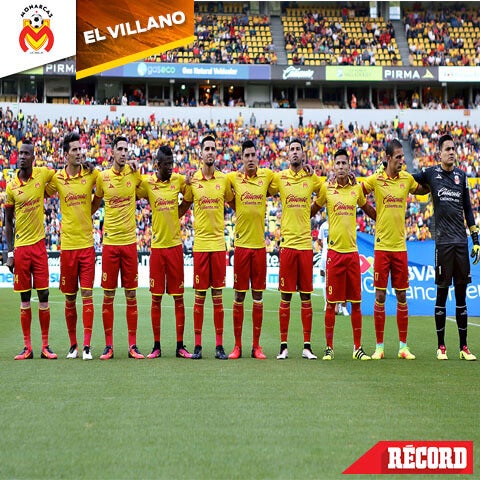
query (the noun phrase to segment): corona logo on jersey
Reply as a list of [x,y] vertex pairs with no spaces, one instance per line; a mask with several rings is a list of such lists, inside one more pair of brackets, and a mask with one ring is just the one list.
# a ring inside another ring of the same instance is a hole
[[473,474],[473,441],[380,441],[375,445],[343,472],[345,474],[440,474]]
[[36,5],[32,7],[26,7],[22,12],[22,17],[23,27],[19,36],[19,43],[21,48],[24,52],[35,53],[39,53],[50,52],[54,43],[54,36],[50,26],[52,14],[45,5]]

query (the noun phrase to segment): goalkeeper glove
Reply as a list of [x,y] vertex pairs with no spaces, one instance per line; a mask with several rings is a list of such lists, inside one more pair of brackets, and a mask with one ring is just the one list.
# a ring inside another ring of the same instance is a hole
[[473,245],[474,243],[470,256],[474,259],[472,264],[476,265],[480,260],[480,249],[479,238],[478,231],[479,233],[478,227],[474,226],[470,228]]

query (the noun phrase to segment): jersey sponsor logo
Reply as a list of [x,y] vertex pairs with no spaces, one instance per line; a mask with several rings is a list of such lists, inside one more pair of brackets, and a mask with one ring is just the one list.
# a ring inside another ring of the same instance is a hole
[[441,200],[453,200],[457,201],[461,198],[462,192],[460,191],[451,190],[446,187],[443,187],[438,190],[437,195]]
[[296,208],[303,207],[306,205],[307,201],[307,197],[300,197],[296,195],[292,194],[288,194],[286,198],[286,204],[290,207]]
[[391,194],[389,194],[384,197],[383,201],[383,205],[387,207],[388,208],[402,208],[403,204],[403,199],[400,197],[396,197]]
[[176,199],[167,199],[159,197],[155,201],[155,206],[160,210],[168,210],[173,207],[176,207],[178,203]]
[[128,197],[114,196],[107,202],[109,202],[109,206],[113,208],[121,208],[129,204],[132,198]]
[[71,204],[79,204],[86,200],[87,199],[87,195],[86,194],[82,194],[68,193],[65,197],[65,202],[71,206],[73,205]]
[[356,206],[352,205],[349,205],[342,202],[336,202],[333,208],[333,212],[338,215],[349,215],[356,212]]
[[254,194],[250,192],[243,192],[240,197],[241,202],[246,205],[259,205],[259,204],[264,202],[265,198],[262,194]]
[[440,174],[436,174],[438,175],[434,178],[437,179],[442,179],[442,176]]
[[203,197],[200,197],[197,203],[197,204],[200,208],[204,208],[209,209],[215,208],[219,205],[220,199],[218,198],[212,198],[205,196],[201,196]]

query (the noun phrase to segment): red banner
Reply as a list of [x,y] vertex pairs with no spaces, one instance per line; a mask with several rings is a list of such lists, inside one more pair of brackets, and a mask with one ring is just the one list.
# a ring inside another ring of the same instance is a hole
[[343,472],[345,474],[473,474],[473,441],[380,441]]

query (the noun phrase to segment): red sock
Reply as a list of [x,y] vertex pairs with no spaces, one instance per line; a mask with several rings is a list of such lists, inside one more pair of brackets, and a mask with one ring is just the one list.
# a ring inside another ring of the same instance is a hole
[[312,316],[313,316],[311,300],[301,300],[301,318],[302,322],[304,339],[304,343],[310,343],[311,339],[312,321]]
[[76,331],[77,320],[77,316],[76,301],[71,301],[65,300],[65,316],[67,328],[71,346],[77,344]]
[[334,345],[333,344],[335,321],[336,304],[327,302],[327,306],[325,314],[325,329],[326,345],[333,349]]
[[31,349],[31,331],[32,313],[30,305],[29,307],[20,307],[20,318],[21,326],[24,338],[24,344],[27,348]]
[[174,296],[175,313],[176,325],[176,334],[177,342],[183,343],[184,334],[185,316],[185,308],[183,295]]
[[94,310],[93,297],[91,296],[86,296],[82,297],[83,304],[82,311],[82,315],[84,331],[84,346],[91,346],[91,339],[93,327],[94,314]]
[[286,343],[288,338],[288,332],[290,317],[290,301],[281,300],[279,308],[279,312],[280,332],[281,343]]
[[39,304],[39,319],[41,331],[42,343],[42,348],[48,346],[49,342],[48,338],[49,336],[50,314],[50,309],[47,302]]
[[137,301],[136,296],[132,298],[126,298],[126,314],[128,333],[128,340],[129,346],[136,345],[136,337],[138,318],[138,314]]
[[202,331],[204,316],[204,310],[205,296],[195,295],[194,306],[194,327],[195,341],[195,345],[202,345]]
[[384,344],[384,337],[385,315],[385,307],[384,303],[379,303],[375,300],[374,311],[374,320],[376,336],[376,344]]
[[262,325],[263,319],[263,301],[259,301],[253,300],[252,317],[253,329],[252,346],[256,348],[259,344]]
[[360,303],[351,303],[352,312],[351,313],[351,322],[353,334],[354,350],[356,350],[360,347],[361,343],[362,325],[362,315],[361,310]]
[[160,343],[161,319],[161,309],[162,295],[152,295],[151,310],[151,320],[154,342]]
[[399,342],[407,343],[408,321],[408,307],[407,303],[403,303],[397,302],[397,322],[399,337]]
[[223,306],[222,295],[212,296],[214,315],[214,322],[216,337],[216,345],[223,345],[223,340],[224,318],[224,311]]
[[104,295],[102,310],[102,317],[104,329],[105,337],[105,341],[106,345],[113,346],[113,335],[114,313],[114,307],[113,309],[114,297],[112,296],[108,296]]
[[244,302],[239,302],[233,301],[233,323],[235,342],[235,346],[242,347],[242,331],[244,316]]

